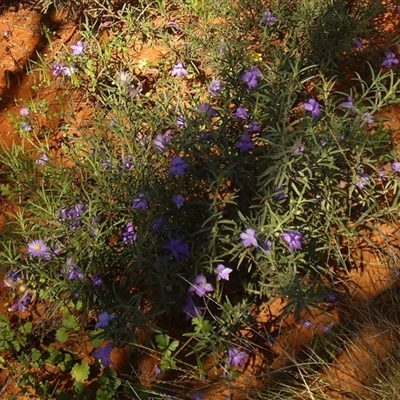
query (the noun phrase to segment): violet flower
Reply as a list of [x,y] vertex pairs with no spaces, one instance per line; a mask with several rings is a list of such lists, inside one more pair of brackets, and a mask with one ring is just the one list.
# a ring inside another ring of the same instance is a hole
[[29,294],[25,293],[22,298],[18,300],[9,308],[8,309],[9,312],[13,312],[17,311],[22,312],[26,312],[31,301],[31,297]]
[[138,237],[135,225],[134,225],[133,221],[128,221],[126,224],[124,229],[122,233],[122,239],[125,244],[132,244],[136,241]]
[[400,162],[398,161],[394,162],[391,165],[392,170],[396,172],[400,172]]
[[3,288],[11,287],[12,288],[22,280],[21,275],[13,270],[9,270],[6,274],[3,281]]
[[21,129],[28,132],[31,131],[32,131],[32,129],[31,125],[27,122],[21,122]]
[[217,111],[208,103],[201,103],[198,108],[197,111],[198,113],[205,114],[208,118],[212,118],[218,115]]
[[184,305],[182,309],[183,311],[186,315],[186,320],[188,320],[191,318],[195,318],[199,317],[203,315],[205,310],[205,307],[197,307],[194,302],[191,295],[187,295],[189,296],[186,296],[186,300]]
[[229,281],[229,275],[233,270],[230,268],[224,266],[226,265],[222,264],[218,264],[218,265],[214,271],[217,276],[216,277],[217,281],[224,280]]
[[270,240],[268,240],[266,241],[259,246],[266,252],[266,254],[270,255],[273,244],[274,243]]
[[250,122],[249,121],[247,131],[253,133],[259,132],[261,131],[261,127],[258,123]]
[[29,108],[25,107],[21,107],[19,111],[19,115],[22,117],[27,117],[30,113],[30,112]]
[[364,122],[368,125],[372,125],[370,124],[374,123],[374,119],[371,113],[369,112],[365,112],[364,114],[363,112]]
[[282,187],[280,187],[276,186],[272,195],[272,197],[274,201],[278,201],[283,199],[286,198],[286,194]]
[[257,233],[256,230],[252,228],[249,228],[240,234],[240,237],[245,248],[252,246],[258,247],[257,237]]
[[111,360],[111,352],[113,348],[113,347],[112,343],[109,343],[104,346],[96,350],[93,355],[96,359],[100,360],[101,364],[105,367],[109,367],[113,362]]
[[239,349],[235,348],[230,348],[228,351],[228,363],[230,367],[242,367],[244,364],[245,360],[249,357],[248,353],[240,351]]
[[353,44],[358,52],[362,51],[363,47],[363,39],[360,37],[356,38],[355,38],[352,40]]
[[385,58],[381,65],[383,67],[390,69],[395,65],[399,64],[399,61],[394,53],[390,51],[386,51],[385,54]]
[[177,262],[183,261],[184,260],[190,256],[189,246],[186,242],[184,236],[181,236],[177,238],[171,238],[163,247],[163,249],[166,249],[171,251],[173,256]]
[[281,236],[284,241],[288,244],[290,252],[294,252],[295,250],[299,250],[302,248],[303,242],[303,234],[299,232],[295,231],[286,231],[288,232],[284,232]]
[[368,183],[370,179],[370,176],[367,174],[364,173],[359,175],[357,180],[355,184],[359,189],[363,189]]
[[35,160],[35,163],[40,166],[42,166],[46,165],[49,160],[49,158],[44,152],[39,158]]
[[183,160],[182,157],[178,156],[174,156],[172,159],[172,163],[170,168],[169,169],[169,174],[174,174],[179,176],[183,176],[186,170],[190,165]]
[[188,75],[188,71],[186,70],[181,62],[179,62],[175,64],[171,73],[171,76],[176,77],[180,77]]
[[70,48],[71,48],[74,55],[82,55],[84,50],[87,45],[87,44],[81,41],[78,41],[75,45],[71,45]]
[[28,243],[27,249],[27,253],[32,257],[49,257],[51,254],[50,248],[48,246],[45,242],[39,239],[35,239]]
[[97,329],[107,327],[112,320],[115,319],[115,316],[111,314],[107,314],[109,313],[105,311],[98,315],[98,321],[95,325],[95,329]]
[[207,282],[206,277],[202,274],[200,274],[195,277],[194,282],[189,288],[189,292],[195,292],[199,297],[203,297],[207,292],[213,292],[214,290],[213,286],[209,283]]
[[84,276],[81,271],[77,265],[72,263],[72,258],[67,258],[66,262],[64,263],[68,266],[65,270],[64,268],[59,271],[63,274],[66,274],[68,280],[72,281],[77,279],[82,280],[84,279]]
[[171,133],[172,132],[168,131],[163,134],[157,134],[156,138],[153,141],[154,144],[159,154],[163,153],[166,149],[167,146],[170,142],[172,138],[171,135]]
[[247,120],[249,116],[248,115],[247,111],[243,108],[242,107],[238,107],[236,111],[233,115],[236,118]]
[[185,198],[180,194],[173,196],[172,200],[178,209],[182,208],[185,202]]
[[299,154],[304,152],[305,150],[305,145],[303,144],[301,144],[299,145],[293,149],[293,154]]
[[223,90],[224,86],[223,82],[219,79],[216,79],[212,81],[208,89],[209,94],[213,96],[218,96],[219,93]]
[[346,100],[346,101],[343,102],[338,106],[344,109],[348,109],[352,111],[353,113],[356,109],[356,107],[354,105],[354,99],[350,96],[348,96]]
[[262,78],[263,76],[259,69],[255,66],[250,70],[244,72],[241,76],[242,81],[246,83],[248,87],[249,90],[256,88],[258,85],[258,80]]
[[120,86],[123,86],[129,84],[131,78],[129,73],[124,71],[122,71],[117,74],[116,81]]
[[158,234],[162,233],[162,229],[165,222],[165,218],[163,215],[159,215],[159,216],[155,218],[151,226],[151,230],[156,233]]
[[240,149],[243,152],[248,152],[249,150],[253,150],[255,147],[255,145],[251,138],[249,134],[243,134],[239,140],[236,144],[236,148]]
[[149,204],[149,202],[147,196],[144,192],[139,192],[136,196],[132,201],[132,207],[137,210],[141,210],[143,211],[147,209]]
[[303,106],[305,110],[310,112],[311,114],[312,119],[318,118],[321,114],[321,111],[319,103],[315,100],[316,99],[311,98]]
[[263,12],[264,15],[260,22],[261,24],[266,25],[269,29],[273,23],[278,22],[278,18],[269,10],[267,10]]

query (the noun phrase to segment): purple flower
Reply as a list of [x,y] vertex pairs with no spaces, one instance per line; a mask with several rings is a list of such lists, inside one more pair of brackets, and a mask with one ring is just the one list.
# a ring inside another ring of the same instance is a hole
[[280,187],[276,186],[272,195],[272,197],[274,201],[278,201],[283,199],[286,198],[286,194],[282,187]]
[[81,221],[83,214],[87,211],[87,207],[81,203],[77,203],[72,207],[71,208],[61,207],[59,211],[60,220],[61,222],[70,221],[70,228],[72,229],[76,229],[81,225]]
[[263,14],[264,14],[263,18],[261,19],[260,23],[266,25],[269,29],[271,26],[274,22],[278,22],[278,18],[269,10],[265,10]]
[[109,343],[104,346],[96,350],[93,355],[96,359],[100,360],[100,361],[104,367],[108,367],[113,363],[110,358],[113,347],[112,343]]
[[177,22],[173,21],[169,21],[166,25],[166,26],[177,30],[177,31],[181,31],[181,28]]
[[259,132],[261,131],[261,127],[258,123],[250,122],[249,122],[248,126],[247,131],[250,132],[254,133]]
[[16,312],[14,311],[26,312],[31,301],[31,297],[29,294],[25,293],[22,298],[18,300],[9,308],[8,309],[9,312]]
[[252,246],[258,246],[258,243],[256,237],[257,237],[257,233],[255,229],[251,228],[249,228],[240,234],[240,237],[245,248]]
[[390,51],[386,51],[385,54],[385,58],[383,62],[382,61],[381,66],[390,69],[395,65],[399,64],[399,61],[394,53]]
[[363,47],[363,39],[360,37],[356,38],[355,38],[352,40],[354,47],[355,45],[356,51],[362,51]]
[[348,109],[354,112],[356,109],[356,107],[354,105],[354,99],[350,96],[348,96],[346,100],[347,101],[342,102],[339,106],[344,109]]
[[32,129],[31,125],[27,122],[21,122],[21,129],[25,131],[32,131]]
[[189,246],[186,242],[184,236],[181,236],[177,238],[171,238],[170,241],[166,243],[163,247],[163,249],[166,249],[171,251],[173,256],[177,262],[178,262],[182,261],[190,256]]
[[35,160],[35,162],[37,165],[44,166],[49,161],[49,157],[45,154],[43,153],[39,158]]
[[153,141],[158,153],[160,154],[164,152],[166,150],[167,144],[169,144],[172,138],[171,136],[171,132],[169,131],[168,131],[163,134],[158,134],[154,140]]
[[39,239],[37,239],[28,243],[27,249],[27,253],[32,257],[50,257],[50,249],[47,244],[43,241]]
[[272,247],[273,243],[271,240],[268,240],[263,243],[262,243],[260,247],[269,255],[271,252]]
[[59,271],[63,274],[67,274],[68,276],[67,275],[68,280],[72,281],[76,279],[83,280],[84,276],[81,271],[77,265],[72,263],[72,258],[68,258],[66,261],[67,269],[62,269]]
[[182,129],[182,128],[186,127],[186,123],[185,116],[182,114],[177,116],[176,123],[177,127]]
[[321,333],[324,334],[330,334],[332,332],[330,328],[326,326],[324,326],[320,328]]
[[393,171],[400,172],[400,162],[398,161],[394,162],[391,165]]
[[29,108],[25,107],[21,107],[23,108],[20,108],[19,113],[21,117],[27,117],[30,113],[30,112]]
[[293,149],[293,154],[299,154],[304,152],[305,150],[305,145],[303,144],[301,144],[299,145]]
[[189,288],[189,292],[195,292],[199,297],[203,297],[207,292],[213,292],[214,290],[213,286],[209,283],[207,283],[206,277],[202,274],[200,274],[195,277],[194,282]]
[[126,155],[128,156],[123,157],[121,161],[122,167],[120,170],[122,173],[122,171],[129,172],[134,166],[134,165],[132,161],[132,156],[130,155]]
[[333,293],[329,293],[326,299],[327,302],[330,303],[334,303],[338,302],[338,297],[337,295]]
[[314,328],[314,326],[310,320],[309,319],[305,319],[302,323],[302,327],[309,329]]
[[95,329],[104,328],[102,327],[107,327],[112,320],[115,319],[115,316],[109,314],[105,311],[98,315],[98,321],[95,325]]
[[181,62],[177,62],[179,63],[176,63],[171,73],[171,76],[176,77],[180,77],[188,75],[188,71],[186,70]]
[[135,97],[138,98],[143,90],[143,88],[139,86],[135,86],[134,84],[130,84],[128,88],[128,95],[133,98]]
[[364,174],[359,175],[357,180],[355,184],[359,189],[363,189],[368,183],[370,178],[368,174]]
[[212,81],[208,89],[208,91],[212,96],[216,96],[223,90],[224,86],[223,82],[219,79],[216,79]]
[[210,118],[214,117],[218,115],[217,111],[208,103],[201,103],[198,108],[197,112],[203,114],[207,115],[208,118]]
[[196,318],[202,316],[205,310],[205,307],[197,307],[194,302],[191,295],[187,295],[186,298],[185,304],[183,308],[182,309],[183,311],[186,315],[186,320],[188,320],[191,318]]
[[124,229],[122,233],[122,239],[125,244],[132,244],[136,241],[138,236],[137,235],[136,227],[134,225],[132,221],[128,221],[126,224]]
[[72,76],[70,75],[74,74],[76,69],[72,66],[64,66],[62,70],[63,75],[66,76]]
[[172,159],[172,163],[170,168],[169,169],[169,174],[174,174],[182,177],[186,170],[190,165],[183,160],[180,156],[174,156]]
[[230,367],[241,367],[243,366],[245,361],[249,356],[246,352],[241,351],[236,348],[230,348],[228,351],[228,362]]
[[82,42],[83,41],[79,41],[74,45],[72,45],[70,46],[74,55],[82,55],[85,47],[87,46],[87,44]]
[[299,250],[302,248],[303,242],[303,234],[299,232],[295,231],[290,231],[283,233],[281,236],[284,241],[288,244],[290,252],[294,252],[295,250]]
[[165,217],[162,215],[158,215],[160,216],[156,217],[151,226],[152,231],[159,234],[160,232],[161,234],[161,229],[163,226],[165,222]]
[[132,200],[132,206],[134,209],[141,210],[145,210],[148,208],[149,202],[145,193],[143,192],[139,192],[136,197]]
[[129,73],[124,71],[122,71],[117,74],[116,81],[120,86],[123,86],[129,84],[131,78]]
[[11,270],[7,272],[3,281],[3,288],[12,287],[16,285],[22,279],[20,274],[15,272],[14,270]]
[[239,140],[236,144],[236,148],[240,149],[242,152],[246,152],[255,148],[255,145],[251,138],[249,134],[243,134]]
[[61,64],[57,62],[54,64],[53,65],[52,70],[52,74],[53,76],[57,76],[63,73],[63,71],[65,67]]
[[251,70],[247,71],[244,72],[241,77],[242,81],[246,83],[248,87],[249,90],[256,88],[258,85],[258,79],[262,78],[263,76],[262,74],[256,66],[254,66]]
[[374,123],[374,119],[371,113],[369,112],[365,112],[364,114],[363,112],[364,122],[365,123],[369,125],[372,125],[370,124]]
[[229,275],[233,270],[229,268],[225,267],[225,265],[223,264],[218,264],[217,268],[214,271],[217,276],[217,278],[216,276],[217,281],[224,280],[229,281]]
[[95,288],[100,289],[103,284],[103,280],[98,276],[94,276],[92,279],[92,283]]
[[194,392],[189,395],[189,399],[192,400],[204,400],[204,395],[200,392]]
[[304,108],[305,110],[310,112],[311,114],[312,119],[314,119],[320,116],[321,115],[321,111],[319,103],[315,100],[316,99],[311,98],[304,104]]
[[175,204],[177,208],[178,209],[179,209],[184,205],[185,199],[185,198],[180,194],[173,196],[172,200]]
[[248,115],[247,111],[243,108],[242,107],[238,107],[236,111],[233,115],[236,118],[247,120],[248,119]]

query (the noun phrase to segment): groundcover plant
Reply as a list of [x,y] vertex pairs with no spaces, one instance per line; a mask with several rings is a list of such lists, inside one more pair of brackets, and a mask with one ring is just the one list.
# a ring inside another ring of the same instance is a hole
[[[348,341],[375,335],[356,326],[362,318],[340,318],[338,308],[348,306],[342,315],[374,315],[365,305],[355,308],[350,288],[351,272],[360,267],[360,249],[379,254],[379,259],[391,272],[396,271],[396,242],[391,239],[398,228],[400,153],[384,112],[399,103],[399,44],[380,32],[378,24],[383,15],[399,24],[397,5],[377,2],[310,1],[234,2],[226,0],[120,1],[105,0],[56,2],[45,0],[38,3],[44,14],[60,10],[76,22],[76,32],[64,46],[57,46],[57,33],[44,29],[49,55],[38,54],[29,66],[36,83],[32,89],[57,88],[59,102],[55,111],[43,100],[25,99],[17,114],[9,114],[18,140],[0,152],[2,204],[10,205],[2,231],[0,262],[4,285],[2,294],[8,306],[0,316],[0,364],[8,370],[6,379],[21,388],[14,398],[145,398],[194,399],[297,398],[335,398],[330,389],[336,385],[327,372],[330,365],[336,365]],[[348,391],[366,396],[385,395],[380,379],[367,395],[356,384]],[[390,318],[398,314],[382,313],[385,324],[392,326]],[[393,346],[385,354],[396,354]],[[301,344],[296,346],[293,331]]]

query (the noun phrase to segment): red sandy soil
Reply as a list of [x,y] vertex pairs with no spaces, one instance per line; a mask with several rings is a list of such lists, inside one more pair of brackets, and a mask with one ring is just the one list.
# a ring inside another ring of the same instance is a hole
[[[38,91],[32,89],[37,75],[26,73],[28,62],[37,60],[37,52],[51,63],[54,55],[64,46],[69,46],[79,39],[77,25],[66,21],[64,14],[44,15],[29,6],[17,5],[0,15],[0,141],[4,147],[10,149],[13,143],[21,141],[13,132],[9,114],[18,115],[18,111],[30,99],[38,100],[47,99],[55,119],[40,121],[47,126],[57,127],[57,114],[60,108],[57,98],[61,91],[56,83],[50,87],[40,87]],[[303,328],[301,323],[289,317],[282,320],[274,327],[281,333],[272,349],[254,354],[240,377],[229,384],[217,380],[213,385],[202,390],[206,399],[221,400],[232,394],[234,399],[244,399],[250,388],[259,387],[274,379],[272,372],[289,367],[313,339],[314,335],[321,335],[320,327],[341,323],[341,313],[354,313],[354,320],[361,319],[359,310],[373,306],[375,300],[391,288],[396,280],[393,270],[382,264],[378,254],[368,246],[355,251],[358,262],[347,275],[341,277],[348,291],[346,303],[354,306],[346,306],[345,311],[327,306],[325,311],[314,310],[313,315],[302,315],[313,323],[314,329]],[[365,395],[364,386],[373,381],[374,373],[364,366],[376,364],[376,359],[382,359],[389,353],[394,344],[395,332],[383,331],[377,322],[372,321],[370,325],[361,329],[356,342],[347,344],[332,366],[322,371],[321,378],[330,388],[326,393],[327,398],[346,398],[350,395]],[[150,386],[154,384],[154,370],[157,360],[154,355],[144,354],[139,361],[139,378],[143,385]],[[279,316],[285,303],[284,298],[254,310],[260,326]],[[371,235],[371,240],[380,246],[398,249],[398,228],[382,226],[383,235],[376,232]],[[382,113],[387,119],[386,125],[393,131],[394,139],[400,144],[400,108],[389,108]],[[390,11],[377,23],[384,28],[385,37],[398,35],[399,17],[393,17],[393,5],[388,4]],[[113,368],[127,375],[136,373],[128,360],[124,348],[113,352]],[[146,48],[136,51],[135,56],[154,64],[166,53],[162,45],[154,48]],[[11,381],[7,369],[2,369],[0,375],[1,398],[7,399],[19,391]],[[77,108],[77,101],[73,96],[68,105],[78,118],[75,130],[90,114],[90,110]],[[42,23],[58,34],[50,49],[41,30]],[[0,293],[0,313],[7,313],[8,304],[4,293]],[[94,363],[88,354],[93,350],[80,341],[81,351],[89,362]],[[10,205],[0,203],[0,217],[2,211],[12,209]],[[61,377],[61,388],[70,386],[65,377]],[[17,394],[18,399],[38,397]],[[213,365],[211,358],[206,364]],[[266,371],[271,372],[268,379]]]

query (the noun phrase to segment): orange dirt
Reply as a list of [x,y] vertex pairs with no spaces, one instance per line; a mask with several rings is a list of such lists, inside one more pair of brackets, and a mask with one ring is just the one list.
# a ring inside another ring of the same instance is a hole
[[[326,311],[314,310],[313,315],[304,314],[303,318],[309,318],[315,328],[305,328],[291,317],[283,319],[275,329],[279,329],[279,336],[271,349],[263,342],[263,349],[251,356],[242,374],[233,382],[217,380],[209,383],[196,383],[195,387],[202,390],[206,400],[225,400],[228,395],[233,395],[234,400],[245,399],[250,390],[272,382],[279,376],[276,372],[290,367],[302,356],[302,352],[309,346],[315,335],[321,335],[321,327],[341,324],[342,314],[353,317],[355,322],[363,323],[365,309],[380,311],[391,302],[380,297],[391,291],[396,278],[393,270],[382,264],[379,254],[368,245],[354,250],[354,256],[358,261],[347,276],[342,277],[349,290],[349,297],[346,302],[356,307],[346,306],[344,311],[337,308],[327,307]],[[3,147],[10,149],[13,143],[20,143],[20,137],[14,134],[9,114],[18,115],[18,110],[30,100],[47,100],[54,116],[53,120],[41,119],[38,123],[55,128],[60,107],[57,97],[60,93],[57,84],[34,91],[35,75],[26,75],[28,60],[37,60],[37,51],[48,61],[60,49],[73,43],[78,39],[76,24],[66,23],[62,14],[45,16],[30,7],[17,6],[0,15],[0,140]],[[327,385],[326,398],[345,398],[365,395],[367,386],[373,383],[375,372],[368,367],[377,364],[389,354],[394,344],[399,338],[399,332],[393,328],[384,329],[378,319],[373,317],[368,327],[363,326],[358,333],[357,340],[347,344],[331,365],[322,371],[321,378]],[[127,356],[127,349],[115,349],[112,354],[113,368],[126,374],[138,373],[143,386],[153,386],[154,368],[158,361],[155,354],[142,355],[140,360],[131,363]],[[134,48],[130,55],[135,60],[137,73],[157,76],[157,70],[150,67],[158,65],[169,50],[158,44],[152,47],[140,46]],[[374,232],[370,238],[381,248],[392,248],[394,253],[399,246],[398,228],[380,226],[381,233]],[[385,32],[385,41],[399,33],[399,16],[393,14],[394,5],[388,4],[389,11],[378,22]],[[280,315],[286,299],[277,299],[257,313],[257,322],[260,327]],[[381,113],[386,126],[393,130],[393,138],[400,144],[400,108],[391,107]],[[72,127],[72,132],[78,135],[81,127],[91,117],[91,110],[78,107],[78,97],[73,97],[69,105],[76,118],[76,125]],[[0,371],[1,396],[6,399],[17,391],[6,369]],[[57,33],[58,37],[51,47],[47,46],[40,24],[44,24]],[[4,301],[7,295],[0,287],[0,313],[7,313],[8,304]],[[11,210],[8,204],[0,204],[0,227],[2,223],[4,209]],[[385,316],[393,322],[398,322],[400,317],[387,311]],[[79,350],[88,356],[92,349],[80,343]],[[212,370],[214,361],[210,359],[205,362],[211,366],[205,370]],[[140,366],[140,371],[134,371],[133,363]],[[104,31],[103,40],[107,40],[108,33]],[[166,21],[157,22],[162,25]]]

